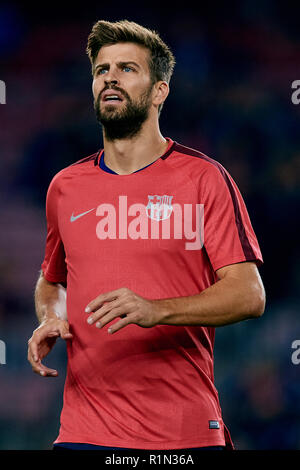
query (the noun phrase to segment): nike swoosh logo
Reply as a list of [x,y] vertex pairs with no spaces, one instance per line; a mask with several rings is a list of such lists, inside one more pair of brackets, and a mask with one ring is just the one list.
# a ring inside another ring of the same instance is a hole
[[70,218],[70,222],[74,222],[75,221],[81,217],[87,214],[95,209],[94,207],[93,209],[91,209],[87,211],[77,215],[78,216],[74,216],[72,212],[72,214]]

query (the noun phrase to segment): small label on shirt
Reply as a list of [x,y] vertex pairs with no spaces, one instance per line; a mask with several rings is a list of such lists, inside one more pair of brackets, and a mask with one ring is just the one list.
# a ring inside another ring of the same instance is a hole
[[209,429],[220,429],[220,426],[219,421],[214,420],[210,420],[209,423]]

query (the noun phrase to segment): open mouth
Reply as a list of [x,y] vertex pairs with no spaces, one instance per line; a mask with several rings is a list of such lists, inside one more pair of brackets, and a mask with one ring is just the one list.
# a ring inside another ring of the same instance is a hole
[[105,97],[104,100],[106,102],[112,102],[119,101],[123,101],[119,96],[115,95],[109,95]]
[[103,92],[101,99],[103,102],[110,103],[119,103],[123,101],[123,99],[122,95],[119,91],[113,90],[107,90]]

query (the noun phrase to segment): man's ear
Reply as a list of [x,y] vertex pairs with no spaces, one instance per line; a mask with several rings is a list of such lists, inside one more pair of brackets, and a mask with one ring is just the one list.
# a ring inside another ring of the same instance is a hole
[[169,86],[167,82],[165,81],[159,81],[154,84],[153,97],[153,104],[158,106],[163,103],[166,99],[169,93]]

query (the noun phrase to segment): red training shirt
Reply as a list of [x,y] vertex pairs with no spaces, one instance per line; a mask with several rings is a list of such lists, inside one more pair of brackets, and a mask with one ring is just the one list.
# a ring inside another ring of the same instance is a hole
[[196,295],[217,281],[215,271],[224,266],[245,261],[262,262],[262,256],[244,203],[236,184],[222,165],[202,153],[179,144],[168,138],[169,145],[164,155],[142,170],[128,175],[118,175],[105,172],[99,166],[101,151],[62,170],[53,179],[48,189],[46,208],[48,233],[42,270],[47,281],[67,283],[67,313],[73,340],[67,341],[68,364],[60,429],[56,442],[90,443],[95,445],[143,449],[175,449],[219,445],[233,447],[230,436],[223,422],[217,391],[214,384],[213,351],[215,327],[159,325],[151,328],[144,328],[131,324],[112,335],[107,332],[109,324],[100,330],[87,322],[86,305],[100,294],[125,286],[144,298],[157,299]]

